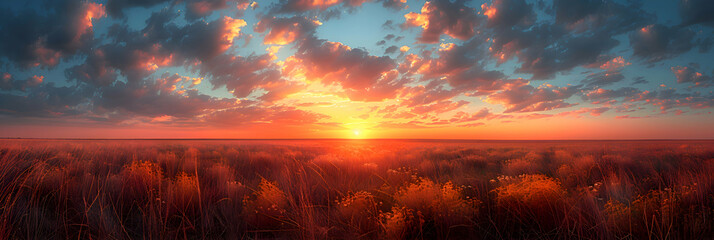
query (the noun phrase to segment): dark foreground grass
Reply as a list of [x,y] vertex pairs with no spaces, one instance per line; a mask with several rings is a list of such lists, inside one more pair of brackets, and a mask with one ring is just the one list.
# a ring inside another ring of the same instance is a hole
[[366,140],[262,141],[238,141],[0,140],[0,238],[5,239],[155,239],[280,238],[303,239],[501,239],[505,238],[590,239],[704,239],[714,237],[714,141],[486,142]]

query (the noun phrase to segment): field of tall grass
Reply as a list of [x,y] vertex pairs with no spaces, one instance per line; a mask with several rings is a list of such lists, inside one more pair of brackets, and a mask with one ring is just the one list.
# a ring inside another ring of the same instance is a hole
[[641,239],[705,239],[714,237],[714,141],[589,141],[501,142],[366,140],[243,141],[215,140],[6,140],[0,140],[0,239],[185,239],[254,239],[277,238],[302,239],[480,239],[565,238],[606,239],[622,238]]

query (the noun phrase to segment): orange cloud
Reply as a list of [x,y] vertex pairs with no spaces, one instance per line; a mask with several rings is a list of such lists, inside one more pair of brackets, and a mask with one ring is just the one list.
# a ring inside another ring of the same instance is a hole
[[324,9],[328,8],[341,2],[341,0],[296,0],[298,1],[293,1],[295,6],[302,9]]
[[497,10],[493,5],[495,4],[493,4],[490,6],[485,3],[481,5],[481,6],[483,13],[483,15],[487,16],[490,19],[494,18],[497,12]]
[[59,63],[59,59],[63,56],[61,52],[53,49],[46,46],[46,42],[45,39],[39,39],[33,46],[32,52],[33,56],[36,61],[32,65],[35,67],[42,65],[53,66],[57,65]]
[[228,49],[233,43],[235,37],[239,36],[242,27],[246,26],[248,24],[244,20],[240,19],[234,19],[225,15],[222,20],[224,28],[224,32],[222,38],[224,42],[224,51]]
[[317,80],[327,85],[337,84],[343,88],[352,100],[380,100],[384,98],[393,96],[405,82],[397,78],[398,72],[393,68],[397,65],[391,58],[373,56],[361,49],[354,49],[341,43],[325,41],[319,45],[309,45],[303,46],[302,50],[293,56],[287,58],[285,62],[283,72],[294,78],[300,78],[304,77],[308,80],[313,81]]
[[625,60],[622,56],[618,56],[607,62],[606,62],[599,67],[600,69],[604,69],[610,71],[612,71],[626,66],[631,65],[631,63],[626,61]]
[[[93,27],[92,20],[94,19],[98,19],[106,16],[105,7],[101,4],[87,2],[84,7],[85,7],[84,15],[82,24],[80,29],[85,29]],[[84,31],[79,31],[82,32]]]

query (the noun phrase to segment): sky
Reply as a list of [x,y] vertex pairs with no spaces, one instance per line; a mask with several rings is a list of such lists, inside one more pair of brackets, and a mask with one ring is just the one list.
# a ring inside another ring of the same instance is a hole
[[387,138],[452,139],[714,139],[714,50],[714,1],[702,0],[613,1],[609,0],[504,0],[470,1],[448,0],[260,0],[51,0],[45,1],[1,1],[0,9],[0,137],[51,138]]

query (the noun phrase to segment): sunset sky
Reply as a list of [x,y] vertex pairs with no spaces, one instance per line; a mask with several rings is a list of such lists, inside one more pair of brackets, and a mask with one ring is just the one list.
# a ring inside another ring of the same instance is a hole
[[714,138],[714,0],[650,1],[568,0],[421,1],[403,0],[106,0],[75,1],[50,0],[46,1],[0,1],[0,137],[105,138],[430,138],[471,139],[597,139]]

